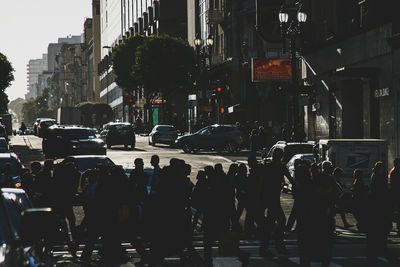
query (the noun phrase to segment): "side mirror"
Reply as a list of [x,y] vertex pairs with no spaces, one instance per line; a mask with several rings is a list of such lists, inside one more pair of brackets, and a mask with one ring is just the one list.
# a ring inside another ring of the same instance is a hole
[[49,237],[57,231],[57,220],[55,216],[52,212],[51,208],[31,208],[24,211],[22,215],[21,221],[20,236],[21,241],[24,246],[29,246],[42,239],[49,239]]

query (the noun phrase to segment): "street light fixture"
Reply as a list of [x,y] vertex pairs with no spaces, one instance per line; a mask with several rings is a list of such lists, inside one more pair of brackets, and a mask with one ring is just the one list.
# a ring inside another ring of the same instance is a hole
[[294,6],[287,6],[283,5],[278,15],[279,20],[280,24],[284,51],[286,48],[286,38],[289,37],[290,38],[291,60],[292,80],[293,86],[293,113],[292,117],[293,123],[293,129],[295,136],[298,131],[297,127],[299,127],[299,115],[298,108],[299,110],[298,92],[297,61],[296,53],[297,53],[296,45],[296,41],[301,35],[301,26],[305,23],[307,19],[307,15],[302,9],[301,4],[297,2]]

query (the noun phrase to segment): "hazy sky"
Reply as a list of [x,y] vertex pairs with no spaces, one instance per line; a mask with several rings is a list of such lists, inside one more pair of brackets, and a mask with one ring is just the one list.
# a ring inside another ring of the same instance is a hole
[[1,13],[0,18],[0,52],[6,55],[8,59],[12,64],[15,70],[14,74],[15,80],[12,84],[6,91],[10,101],[19,97],[23,98],[27,90],[27,65],[30,59],[42,58],[42,54],[47,52],[47,47],[49,43],[56,43],[59,37],[65,37],[69,35],[81,35],[83,32],[84,19],[92,17],[91,6],[91,0],[0,0]]

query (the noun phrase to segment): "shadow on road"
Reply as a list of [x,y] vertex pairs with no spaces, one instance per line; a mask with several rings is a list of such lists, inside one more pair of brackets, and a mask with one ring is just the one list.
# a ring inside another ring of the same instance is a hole
[[27,146],[23,145],[13,145],[12,151],[17,154],[21,161],[24,166],[30,166],[30,164],[34,161],[42,161],[45,159],[41,149],[29,149]]

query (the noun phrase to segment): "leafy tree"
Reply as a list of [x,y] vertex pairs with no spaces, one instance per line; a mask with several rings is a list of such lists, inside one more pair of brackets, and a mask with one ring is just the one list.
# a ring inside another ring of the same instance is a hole
[[93,120],[92,120],[94,125],[99,126],[101,126],[106,123],[112,120],[114,115],[112,110],[110,106],[108,104],[104,103],[94,103],[91,108],[90,114],[91,113],[92,115]]
[[22,112],[22,107],[25,102],[26,101],[22,98],[17,98],[17,99],[10,101],[9,105],[8,103],[8,108],[14,112],[17,116],[18,121],[21,122],[22,122],[22,117],[23,119]]
[[7,96],[5,92],[5,89],[9,87],[14,79],[13,73],[14,71],[13,67],[4,54],[0,53],[0,113],[7,113],[8,111],[7,105],[9,101]]
[[164,99],[169,99],[176,94],[185,94],[192,87],[194,79],[196,60],[194,49],[184,40],[166,35],[152,36],[146,38],[144,43],[137,48],[136,57],[136,62],[133,68],[133,75],[137,81],[138,85],[144,86],[146,98],[151,98],[155,95],[160,93]]
[[91,110],[93,106],[96,103],[92,102],[82,102],[76,105],[76,107],[78,107],[80,111],[82,120],[82,124],[85,126],[93,126],[93,123]]
[[136,59],[135,55],[138,47],[144,43],[145,37],[140,35],[135,35],[130,37],[126,40],[120,44],[113,50],[112,57],[113,71],[116,76],[116,83],[128,93],[132,93],[136,89],[137,85],[136,77],[132,74],[133,67],[136,63]]
[[22,111],[25,124],[33,124],[36,118],[41,117],[45,117],[54,118],[56,117],[56,113],[51,109],[50,110],[48,106],[49,92],[49,88],[45,88],[42,93],[42,95],[38,96],[39,97],[29,99],[26,103],[23,104]]

